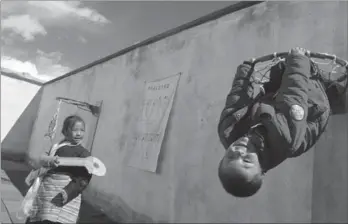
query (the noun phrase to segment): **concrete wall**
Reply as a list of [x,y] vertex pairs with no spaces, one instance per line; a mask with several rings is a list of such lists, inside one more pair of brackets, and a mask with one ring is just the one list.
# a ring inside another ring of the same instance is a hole
[[[348,217],[347,213],[348,207],[348,192],[347,194],[348,184],[347,176],[348,152],[348,91],[345,97],[342,97],[343,100],[342,105],[346,108],[345,113],[332,115],[327,130],[314,149],[315,153],[313,174],[312,213],[312,222],[316,223],[320,222],[325,223],[348,223]],[[326,41],[331,43],[333,52],[348,60],[348,5],[346,1],[344,4],[339,4],[340,9],[335,12],[336,17],[331,25],[321,24],[329,29],[322,33],[322,38],[327,37],[327,33],[331,31],[332,33]],[[333,15],[323,13],[325,18]]]
[[36,118],[41,98],[40,85],[33,84],[26,81],[2,75],[1,76],[1,146],[2,158],[9,156],[13,158],[18,158],[19,155],[25,156],[25,154],[28,150],[28,146],[34,122]]
[[[86,197],[116,220],[121,221],[215,222],[312,222],[312,191],[314,150],[298,158],[288,160],[275,169],[269,172],[265,179],[265,184],[256,196],[246,199],[236,199],[225,193],[220,184],[217,175],[218,163],[224,152],[217,135],[217,122],[227,94],[230,88],[237,65],[246,59],[278,51],[286,51],[295,46],[300,46],[319,52],[332,52],[341,57],[348,58],[346,29],[347,19],[347,2],[265,2],[223,17],[219,19],[182,32],[147,46],[142,47],[87,70],[45,86],[37,120],[33,130],[30,145],[30,151],[33,156],[40,154],[43,136],[56,106],[55,96],[64,96],[90,102],[103,101],[103,107],[96,133],[92,153],[104,161],[108,169],[107,177],[93,177]],[[127,166],[127,156],[131,149],[126,145],[133,132],[141,107],[144,82],[176,74],[182,72],[160,157],[158,173],[149,173]],[[343,137],[328,134],[330,143],[338,141],[344,146],[336,149],[342,151],[346,142],[338,138]],[[342,126],[342,135],[347,135],[347,130],[338,119],[334,125]],[[331,123],[326,133],[333,133],[334,127]],[[315,188],[323,194],[324,190]]]
[[347,211],[348,205],[348,196],[347,191],[348,187],[347,172],[348,169],[347,164],[348,155],[347,151],[348,147],[348,117],[347,113],[342,115],[336,115],[332,117],[328,129],[330,130],[323,136],[315,150],[315,158],[313,180],[313,204],[312,208],[313,210],[312,221],[315,223],[321,222],[326,223],[332,223],[336,222],[341,223],[347,223],[348,219]]

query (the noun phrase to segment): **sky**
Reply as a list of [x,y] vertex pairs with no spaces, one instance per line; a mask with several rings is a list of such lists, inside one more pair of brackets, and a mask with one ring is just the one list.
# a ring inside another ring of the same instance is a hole
[[1,0],[1,67],[17,72],[25,72],[43,81],[47,81],[130,46],[137,42],[141,41],[196,19],[210,13],[235,3],[230,1],[211,2],[203,1],[179,1],[175,2],[163,1],[154,1],[150,2],[142,1],[106,1],[102,2],[98,1],[7,1]]

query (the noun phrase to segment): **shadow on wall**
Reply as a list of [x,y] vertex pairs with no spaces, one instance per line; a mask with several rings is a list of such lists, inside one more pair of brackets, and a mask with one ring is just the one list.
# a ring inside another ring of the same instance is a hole
[[[120,197],[113,194],[91,190],[92,189],[87,189],[85,193],[85,203],[90,205],[85,205],[86,208],[91,206],[91,201],[93,201],[94,210],[98,210],[100,213],[109,214],[113,214],[111,218],[113,223],[126,223],[130,222],[135,223],[156,223],[153,219],[141,213],[135,211]],[[98,205],[105,205],[102,207],[111,210],[109,211],[102,211]],[[97,220],[99,224],[101,222],[93,217],[89,220]],[[165,221],[161,221],[157,223],[166,223]],[[97,213],[94,217],[98,217]]]
[[25,177],[30,173],[30,167],[26,163],[26,155],[28,148],[33,126],[37,115],[40,102],[42,94],[42,87],[36,94],[22,113],[4,139],[1,143],[1,167],[5,172],[14,186],[19,190],[22,195],[25,195],[28,189],[28,187],[24,182]]
[[2,160],[7,160],[21,162],[25,162],[26,154],[28,150],[31,135],[33,126],[37,116],[41,98],[42,94],[42,87],[36,94],[20,116],[15,123],[4,139],[1,143],[2,144],[1,151],[1,156]]
[[348,102],[348,91],[344,92],[346,93],[342,95],[338,95],[337,90],[335,89],[331,89],[328,91],[328,95],[330,100],[330,104],[332,111],[333,114],[346,114],[348,111],[347,112],[348,105],[347,100]]
[[93,206],[93,205],[86,201],[84,197],[82,197],[82,201],[80,210],[79,219],[77,223],[118,223],[111,219],[105,214],[101,211]]
[[10,161],[2,160],[1,163],[1,167],[8,177],[10,182],[16,187],[23,197],[25,195],[29,188],[25,183],[24,181],[26,177],[29,173],[31,168],[24,163]]

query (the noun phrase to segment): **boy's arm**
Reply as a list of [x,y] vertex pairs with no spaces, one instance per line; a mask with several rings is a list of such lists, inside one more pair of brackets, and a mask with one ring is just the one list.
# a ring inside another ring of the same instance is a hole
[[[307,122],[308,108],[308,91],[310,72],[310,62],[308,57],[298,54],[290,54],[287,59],[287,66],[283,76],[281,86],[277,95],[273,102],[264,102],[260,105],[257,117],[267,129],[267,139],[279,148],[279,150],[284,150],[288,157],[292,157],[300,155],[312,147],[316,142],[325,128],[322,124],[323,122],[316,121],[312,122]],[[329,109],[320,117],[327,120],[329,115]]]
[[250,84],[250,77],[252,73],[252,66],[245,62],[238,66],[232,85],[232,87],[226,99],[225,106],[221,113],[218,128],[218,132],[221,142],[224,146],[226,150],[232,142],[236,140],[236,136],[234,136],[232,131],[236,125],[246,113],[249,105],[253,102],[253,90]]

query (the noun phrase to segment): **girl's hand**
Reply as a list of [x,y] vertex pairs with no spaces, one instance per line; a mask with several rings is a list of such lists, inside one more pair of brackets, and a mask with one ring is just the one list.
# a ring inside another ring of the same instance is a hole
[[50,164],[52,168],[53,167],[56,168],[57,166],[58,168],[59,164],[58,156],[56,156],[55,155],[54,160],[52,160]]
[[67,193],[63,190],[55,196],[52,200],[51,202],[58,207],[60,207],[64,206],[64,205],[67,201],[68,197],[67,199]]
[[43,156],[40,158],[42,166],[48,168],[55,168],[59,166],[59,162],[58,158],[59,158],[58,156],[54,156],[53,158],[49,156]]

